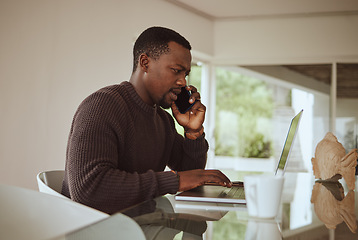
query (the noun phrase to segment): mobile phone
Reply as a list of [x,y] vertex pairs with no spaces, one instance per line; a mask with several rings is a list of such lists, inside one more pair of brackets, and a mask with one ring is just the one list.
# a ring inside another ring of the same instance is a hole
[[191,95],[191,93],[185,88],[187,87],[182,87],[181,90],[181,94],[180,92],[177,96],[177,101],[176,99],[175,103],[178,108],[179,112],[183,114],[187,112],[195,103],[189,103],[189,99]]

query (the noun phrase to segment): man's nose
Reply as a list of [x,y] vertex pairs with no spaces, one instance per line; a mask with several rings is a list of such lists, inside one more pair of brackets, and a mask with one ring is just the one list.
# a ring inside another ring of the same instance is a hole
[[176,82],[178,86],[182,87],[186,86],[187,83],[186,78],[185,76],[182,76],[176,80],[178,81]]

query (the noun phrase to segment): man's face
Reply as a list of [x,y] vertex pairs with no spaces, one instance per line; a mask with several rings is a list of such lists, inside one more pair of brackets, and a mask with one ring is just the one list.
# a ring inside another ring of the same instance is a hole
[[148,68],[144,82],[147,92],[153,104],[156,104],[164,108],[168,108],[171,106],[172,102],[176,100],[177,96],[180,92],[182,87],[186,85],[186,77],[189,73],[191,68],[191,54],[189,50],[178,44],[170,41],[168,45],[170,49],[169,53],[162,54],[159,59],[155,60],[151,58],[149,63]]

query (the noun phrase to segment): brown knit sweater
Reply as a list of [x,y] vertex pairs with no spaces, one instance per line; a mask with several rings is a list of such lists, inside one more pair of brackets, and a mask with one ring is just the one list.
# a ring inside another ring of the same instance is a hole
[[201,168],[205,168],[208,144],[203,136],[195,140],[185,139],[176,132],[173,118],[165,111],[159,107],[152,107],[143,102],[130,82],[124,82],[120,84],[103,88],[86,98],[80,105],[74,117],[68,141],[66,160],[66,172],[63,184],[62,193],[73,200],[110,214],[148,199],[169,193],[173,194],[178,191],[178,180],[175,174],[169,171],[163,171],[166,166],[178,171]]

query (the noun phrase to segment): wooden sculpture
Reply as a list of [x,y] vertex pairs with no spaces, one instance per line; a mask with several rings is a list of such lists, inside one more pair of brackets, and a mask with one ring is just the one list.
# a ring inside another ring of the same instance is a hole
[[323,181],[321,182],[316,182],[313,188],[312,193],[311,201],[314,205],[314,209],[317,216],[329,229],[335,229],[337,225],[344,221],[352,232],[355,233],[357,229],[357,225],[355,211],[355,198],[354,191],[350,190],[346,196],[344,196],[344,191],[342,185],[338,182],[329,182]]
[[343,177],[347,184],[349,190],[353,190],[355,187],[355,168],[357,164],[357,158],[358,156],[357,149],[352,149],[347,155],[345,149],[341,143],[339,143],[336,137],[332,132],[328,132],[324,138],[317,144],[315,152],[315,156],[316,157],[312,158],[313,172],[316,178],[326,180],[330,180],[335,181]]

